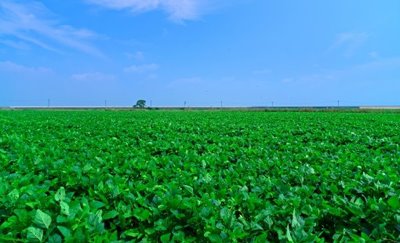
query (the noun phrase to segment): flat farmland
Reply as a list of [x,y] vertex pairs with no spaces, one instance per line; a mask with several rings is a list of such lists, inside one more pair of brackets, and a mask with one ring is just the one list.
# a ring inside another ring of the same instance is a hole
[[55,110],[0,111],[0,242],[172,242],[343,242],[400,241],[400,113],[382,112],[365,113],[353,112],[264,112],[234,111],[56,111]]

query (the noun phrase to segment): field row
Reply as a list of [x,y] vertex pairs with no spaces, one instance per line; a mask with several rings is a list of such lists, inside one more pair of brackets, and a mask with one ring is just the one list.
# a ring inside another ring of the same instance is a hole
[[26,240],[42,242],[128,241],[199,242],[245,241],[250,242],[281,241],[298,242],[349,241],[400,241],[400,114],[387,113],[196,111],[0,111],[0,191],[0,221],[0,240]]

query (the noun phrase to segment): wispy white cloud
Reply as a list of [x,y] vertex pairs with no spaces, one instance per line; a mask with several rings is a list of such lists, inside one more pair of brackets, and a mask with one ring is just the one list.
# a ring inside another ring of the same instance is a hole
[[329,51],[335,50],[338,51],[343,52],[343,54],[347,57],[353,56],[356,51],[368,40],[369,36],[370,35],[364,32],[342,32],[344,33],[339,33],[336,37],[332,45],[330,46]]
[[45,7],[42,3],[33,0],[25,1],[20,1],[0,0],[0,38],[3,42],[11,37],[17,39],[22,43],[34,45],[52,51],[61,52],[59,46],[67,47],[97,56],[104,56],[97,48],[90,44],[90,40],[97,38],[97,34],[89,30],[75,28],[71,26],[61,24],[52,12]]
[[125,56],[130,59],[134,59],[136,61],[143,61],[145,58],[145,56],[143,52],[141,51],[137,51],[133,53],[129,52],[124,53]]
[[0,39],[0,44],[2,44],[10,47],[16,49],[24,50],[28,50],[30,46],[25,43],[21,41],[17,41],[9,40],[5,39],[5,40]]
[[144,64],[142,65],[133,65],[125,68],[124,71],[124,72],[129,73],[144,73],[153,72],[159,69],[159,65],[155,64]]
[[394,70],[398,70],[400,67],[400,57],[388,57],[386,58],[379,58],[372,61],[357,64],[340,69],[322,69],[313,73],[303,74],[295,76],[281,79],[281,82],[287,84],[310,84],[314,85],[320,83],[343,82],[347,82],[351,79],[353,83],[355,80],[360,80],[367,79],[378,74],[382,76],[382,77],[386,75],[388,71]]
[[74,80],[81,81],[113,81],[117,78],[115,76],[98,72],[92,72],[88,73],[82,73],[74,74],[70,77]]
[[281,81],[281,83],[288,84],[293,83],[295,80],[295,78],[291,77],[285,77],[287,78],[283,78]]
[[42,74],[51,72],[51,70],[50,68],[42,67],[35,67],[27,66],[19,64],[9,61],[1,61],[0,64],[0,71],[8,72],[12,73],[27,74],[37,74],[42,73]]
[[196,86],[201,84],[204,83],[204,79],[200,77],[194,76],[196,77],[191,77],[179,78],[173,81],[168,84],[168,87],[172,88],[190,86]]
[[380,57],[380,56],[379,52],[375,51],[372,51],[367,54],[371,57],[371,58],[376,59]]
[[391,57],[389,58],[379,58],[373,61],[357,65],[353,66],[351,70],[362,72],[367,72],[365,71],[373,72],[382,70],[395,69],[399,69],[400,67],[400,57]]
[[155,10],[160,10],[164,11],[168,14],[169,18],[175,21],[192,20],[198,18],[202,14],[206,4],[207,0],[85,0],[89,3],[95,4],[103,7],[118,10],[122,10],[126,9],[135,12],[143,12]]

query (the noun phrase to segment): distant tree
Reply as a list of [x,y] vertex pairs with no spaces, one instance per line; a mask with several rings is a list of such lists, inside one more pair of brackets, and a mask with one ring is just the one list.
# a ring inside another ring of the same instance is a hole
[[133,107],[136,108],[145,108],[146,106],[146,101],[141,99],[140,100],[139,99]]

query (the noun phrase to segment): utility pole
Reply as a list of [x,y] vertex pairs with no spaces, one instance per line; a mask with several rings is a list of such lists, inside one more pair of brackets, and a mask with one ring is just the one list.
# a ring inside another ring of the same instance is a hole
[[337,106],[340,107],[340,100],[337,100]]
[[184,109],[186,106],[187,102],[185,100],[184,103]]
[[105,108],[107,108],[107,100],[105,100],[104,103]]
[[47,103],[48,108],[50,108],[50,98],[49,100],[48,98]]
[[274,107],[274,101],[272,101],[271,105],[272,103],[272,107]]
[[223,101],[220,101],[220,106],[222,109],[223,105]]

